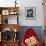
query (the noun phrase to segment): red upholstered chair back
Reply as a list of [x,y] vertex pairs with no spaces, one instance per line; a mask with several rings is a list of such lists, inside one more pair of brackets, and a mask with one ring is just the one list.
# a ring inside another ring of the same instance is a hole
[[[28,38],[33,36],[36,37],[37,37],[37,35],[32,28],[28,28],[25,33],[23,38],[22,39],[21,45],[24,46],[26,46],[25,39],[29,39]],[[39,44],[39,46],[40,46],[40,45]]]

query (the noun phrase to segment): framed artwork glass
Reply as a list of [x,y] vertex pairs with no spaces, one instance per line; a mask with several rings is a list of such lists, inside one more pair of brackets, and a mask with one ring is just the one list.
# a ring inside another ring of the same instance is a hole
[[26,7],[25,10],[26,15],[25,13],[25,15],[26,19],[33,20],[37,19],[36,18],[36,8],[34,7]]
[[17,24],[18,22],[18,18],[17,20],[18,16],[10,16],[8,19],[8,24]]
[[2,23],[5,24],[17,24],[18,22],[18,16],[17,16],[11,15],[13,16],[3,16]]
[[2,10],[2,15],[9,15],[9,10]]

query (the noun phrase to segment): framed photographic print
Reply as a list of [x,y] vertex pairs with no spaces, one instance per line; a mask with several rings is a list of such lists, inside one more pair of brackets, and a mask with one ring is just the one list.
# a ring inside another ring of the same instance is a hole
[[34,7],[26,7],[25,9],[26,15],[26,19],[33,20],[37,19],[36,18],[36,8]]
[[9,15],[9,10],[2,10],[2,15]]

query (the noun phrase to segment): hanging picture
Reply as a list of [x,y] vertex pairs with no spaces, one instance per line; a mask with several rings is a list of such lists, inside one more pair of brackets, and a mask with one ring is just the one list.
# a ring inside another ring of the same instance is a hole
[[26,19],[35,20],[36,18],[36,8],[34,7],[26,7],[25,10],[26,15]]
[[2,15],[9,15],[9,10],[2,10]]

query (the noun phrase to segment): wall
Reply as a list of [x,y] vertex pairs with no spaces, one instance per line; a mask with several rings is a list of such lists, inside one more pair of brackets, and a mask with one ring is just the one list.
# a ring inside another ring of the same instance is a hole
[[[21,6],[20,10],[21,8],[20,15],[20,16],[19,20],[21,21],[18,22],[21,22],[19,24],[23,26],[42,26],[43,24],[43,9],[42,11],[43,7],[42,4],[42,0],[33,0],[29,1],[31,0],[27,1],[29,0],[23,0],[25,1],[22,0],[20,1],[19,1]],[[35,7],[36,9],[36,20],[26,20],[25,17],[25,7]],[[21,19],[21,20],[20,19],[20,18],[22,18]]]
[[44,26],[46,26],[46,0],[44,0],[44,6],[43,4],[44,8]]
[[[18,0],[17,1],[19,8],[20,6],[19,15],[20,15],[19,18],[19,22],[20,26],[43,26],[44,22],[43,24],[43,11],[42,0],[28,0],[30,1],[26,0],[20,0],[22,1]],[[26,20],[25,18],[26,14],[25,16],[26,11],[25,13],[25,7],[35,7],[36,9],[36,20]],[[11,6],[15,6],[15,5],[14,1],[16,0],[8,0],[10,1],[6,0],[0,0],[0,6],[4,7],[5,5],[5,7],[9,6],[7,7]]]

